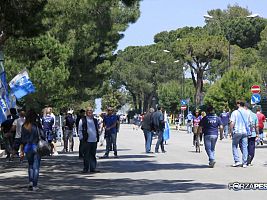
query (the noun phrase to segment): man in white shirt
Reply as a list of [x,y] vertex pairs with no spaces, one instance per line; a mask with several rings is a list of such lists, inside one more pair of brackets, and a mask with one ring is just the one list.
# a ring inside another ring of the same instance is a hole
[[[247,150],[248,142],[248,137],[247,128],[251,122],[250,114],[244,107],[244,102],[238,101],[237,103],[238,109],[234,111],[231,115],[230,122],[231,120],[230,127],[230,133],[232,136],[232,150],[234,161],[233,167],[237,167],[241,165],[241,163],[245,169],[247,166],[248,148]],[[240,149],[242,154],[242,164],[239,157],[238,149],[238,145]]]
[[82,173],[87,173],[89,170],[91,173],[100,172],[96,170],[97,161],[96,160],[96,155],[97,143],[99,140],[99,131],[97,119],[95,119],[93,115],[93,111],[92,107],[88,107],[86,110],[86,116],[80,119],[78,128],[79,138],[82,143],[82,150],[84,162],[84,167]]
[[12,130],[15,131],[16,131],[14,143],[13,148],[13,156],[12,154],[13,158],[17,153],[18,156],[19,145],[20,147],[21,141],[21,130],[23,123],[24,125],[25,119],[25,111],[21,110],[19,112],[19,118],[14,120],[13,124],[12,125]]

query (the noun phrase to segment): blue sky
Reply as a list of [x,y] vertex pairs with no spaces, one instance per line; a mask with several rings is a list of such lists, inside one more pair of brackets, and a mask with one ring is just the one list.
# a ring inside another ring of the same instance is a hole
[[223,10],[227,8],[227,5],[233,5],[237,4],[242,7],[248,8],[253,14],[257,13],[262,17],[267,18],[267,1],[265,0],[197,0],[143,0],[141,3],[141,16],[135,24],[131,24],[124,34],[125,36],[119,43],[118,49],[123,49],[128,46],[141,46],[145,45],[152,44],[154,35],[162,31],[176,30],[178,28],[189,26],[204,26],[204,20],[203,15],[208,13],[206,11],[210,10],[219,8]]
[[[267,0],[198,0],[142,0],[141,3],[141,15],[137,22],[133,24],[131,24],[124,34],[125,36],[119,43],[118,49],[122,49],[122,50],[128,46],[140,46],[152,44],[154,35],[162,31],[168,31],[187,26],[204,26],[204,20],[203,15],[207,14],[207,11],[210,10],[219,8],[223,10],[227,9],[227,5],[233,5],[237,4],[242,7],[247,8],[254,14],[258,14],[262,17],[267,18]],[[95,112],[100,114],[101,110],[101,100],[97,98],[96,103],[97,107]]]

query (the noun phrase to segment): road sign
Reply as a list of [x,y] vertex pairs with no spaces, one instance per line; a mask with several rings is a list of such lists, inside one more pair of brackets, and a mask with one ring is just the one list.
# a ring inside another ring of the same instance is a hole
[[254,95],[256,93],[260,93],[261,89],[260,91],[260,86],[258,85],[254,85],[251,87],[251,91]]
[[251,97],[251,102],[252,104],[256,104],[260,102],[261,101],[261,97],[260,94],[253,94]]
[[183,100],[180,101],[181,105],[186,105],[187,103],[187,101],[183,99]]
[[183,105],[181,106],[181,110],[186,110],[187,108],[187,106]]

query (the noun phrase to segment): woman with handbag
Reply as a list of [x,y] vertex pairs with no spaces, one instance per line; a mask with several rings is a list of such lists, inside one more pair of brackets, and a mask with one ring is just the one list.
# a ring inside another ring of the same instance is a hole
[[28,169],[29,183],[28,190],[31,191],[35,191],[38,189],[37,186],[38,181],[40,164],[41,158],[37,150],[38,146],[38,143],[40,139],[40,133],[39,129],[41,126],[38,121],[38,116],[34,110],[30,110],[26,113],[26,117],[24,125],[22,127],[21,135],[22,143],[20,147],[20,156],[22,160],[23,159],[25,154],[28,161]]

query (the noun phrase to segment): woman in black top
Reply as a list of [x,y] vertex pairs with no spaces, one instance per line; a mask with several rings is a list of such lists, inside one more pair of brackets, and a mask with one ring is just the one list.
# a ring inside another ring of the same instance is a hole
[[37,151],[37,146],[39,139],[37,128],[41,128],[38,122],[38,116],[34,110],[29,110],[26,114],[26,119],[21,132],[22,143],[20,149],[20,156],[23,160],[25,152],[25,154],[28,161],[28,169],[29,183],[28,190],[38,190],[37,185],[39,174],[40,162],[41,158]]

